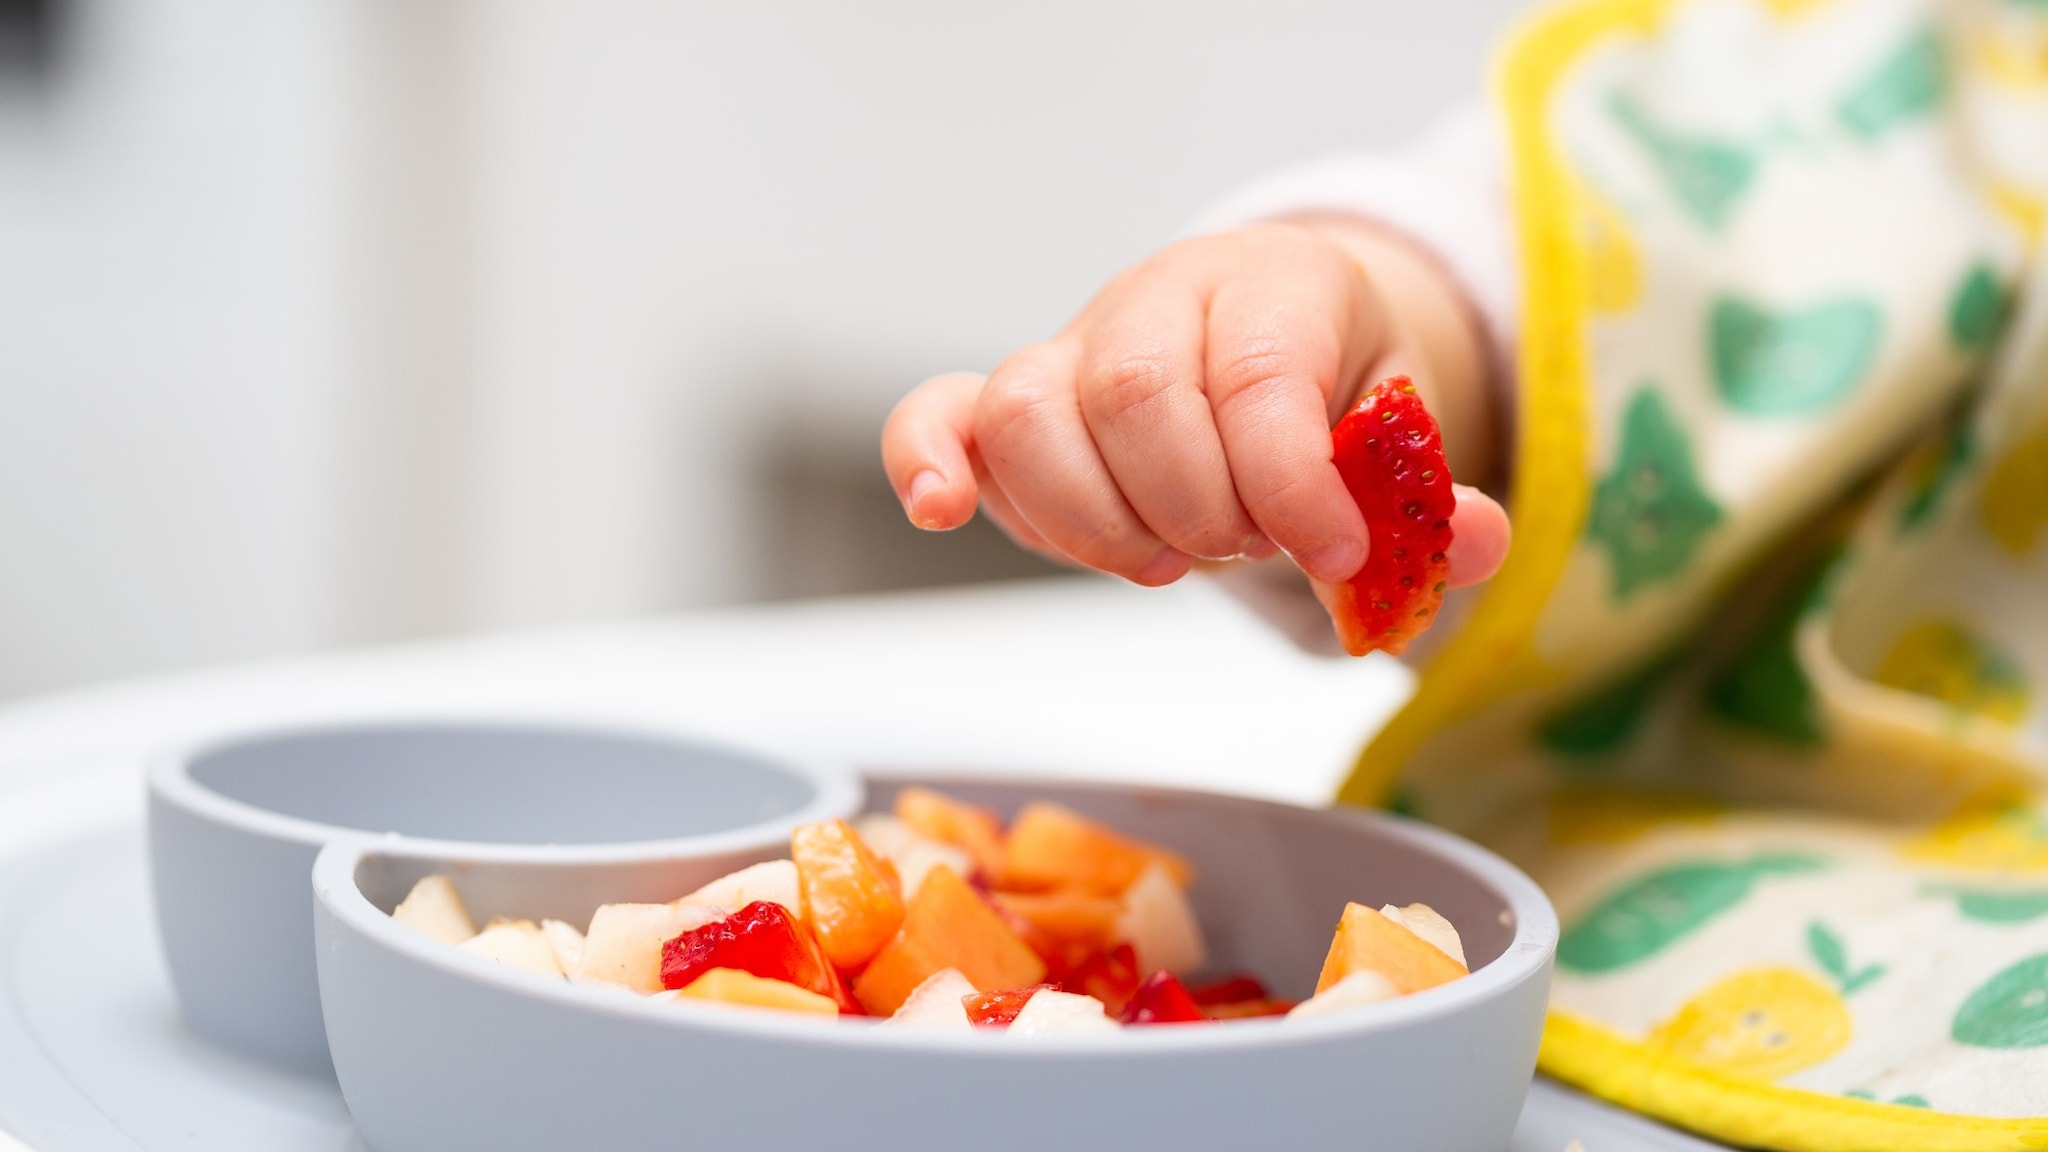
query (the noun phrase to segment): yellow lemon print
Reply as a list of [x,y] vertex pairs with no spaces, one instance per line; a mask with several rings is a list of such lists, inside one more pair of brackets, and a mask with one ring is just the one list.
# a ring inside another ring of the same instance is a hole
[[1750,970],[1728,977],[1690,999],[1673,1017],[1653,1030],[1645,1042],[1651,1050],[1698,1066],[1770,1082],[1822,1063],[1844,1048],[1852,1035],[1852,1018],[1841,997],[1820,981],[1792,968],[1773,967]]
[[2029,251],[2037,245],[2048,222],[2048,203],[2022,186],[1994,180],[1989,184],[1988,192],[1994,208],[2003,215],[2019,234]]
[[1598,313],[1614,314],[1626,311],[1635,306],[1643,292],[1642,263],[1638,244],[1623,217],[1604,197],[1583,184],[1574,189],[1580,219],[1583,224],[1591,307]]
[[2009,655],[1958,621],[1937,617],[1919,621],[1899,636],[1882,660],[1874,678],[1880,684],[1937,700],[1963,711],[2015,725],[2027,714],[2030,701],[2025,672]]
[[1986,77],[1996,84],[2023,92],[2048,86],[2048,38],[2035,37],[2030,44],[2021,36],[2002,37],[1988,36],[1976,45],[1974,54],[1978,67]]
[[2031,806],[2017,804],[1997,806],[1973,806],[1945,819],[1925,833],[1899,846],[1900,855],[1908,860],[1973,871],[2020,873],[2048,871],[2048,825]]
[[2048,524],[2048,423],[2044,424],[2015,445],[1989,470],[1980,500],[1980,512],[1987,532],[2005,549],[2016,556],[2024,556],[2036,546]]
[[1776,17],[1782,20],[1794,19],[1826,5],[1831,0],[1765,0],[1765,7]]

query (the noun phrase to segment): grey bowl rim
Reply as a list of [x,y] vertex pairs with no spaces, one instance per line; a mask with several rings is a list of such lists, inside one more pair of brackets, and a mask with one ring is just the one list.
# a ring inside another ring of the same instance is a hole
[[[1498,958],[1457,981],[1354,1011],[1295,1019],[1271,1018],[1231,1021],[1223,1027],[1125,1029],[1112,1034],[1034,1037],[1026,1044],[977,1035],[875,1027],[871,1018],[824,1021],[788,1013],[682,1002],[660,1002],[623,988],[566,981],[485,961],[400,926],[363,896],[354,879],[361,862],[372,855],[417,860],[424,857],[387,841],[357,837],[336,840],[321,850],[310,874],[316,900],[344,929],[440,973],[479,982],[509,994],[631,1021],[853,1050],[878,1049],[1006,1059],[1143,1054],[1182,1054],[1264,1048],[1385,1031],[1478,1007],[1549,971],[1560,931],[1558,913],[1536,883],[1506,859],[1457,835],[1394,814],[1336,805],[1317,808],[1217,791],[1008,775],[929,776],[891,771],[863,777],[884,784],[1047,786],[1224,800],[1259,807],[1276,807],[1356,821],[1460,866],[1502,896],[1517,922],[1514,935]],[[320,958],[323,985],[331,958],[324,950]]]
[[[274,723],[196,738],[149,755],[144,770],[147,795],[209,824],[272,840],[318,849],[340,840],[359,840],[425,859],[600,863],[709,856],[757,848],[785,839],[796,824],[853,815],[865,801],[865,779],[848,764],[797,754],[764,742],[744,742],[676,726],[586,718],[476,713],[448,713]],[[718,831],[658,839],[570,844],[453,839],[350,827],[293,816],[227,796],[193,779],[190,766],[202,757],[231,748],[284,738],[432,729],[528,731],[606,736],[672,744],[684,743],[766,762],[812,786],[815,795],[802,807],[765,820]]]

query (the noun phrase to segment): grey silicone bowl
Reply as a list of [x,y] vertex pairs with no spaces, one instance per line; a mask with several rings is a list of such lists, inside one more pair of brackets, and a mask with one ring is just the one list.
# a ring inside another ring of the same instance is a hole
[[[1392,818],[1350,811],[1317,811],[1208,794],[1037,783],[939,782],[946,791],[1008,812],[1033,797],[1057,800],[1190,855],[1200,872],[1193,895],[1219,969],[1251,969],[1287,996],[1310,992],[1344,902],[1429,902],[1459,926],[1476,971],[1467,979],[1396,1001],[1320,1019],[1246,1021],[1061,1038],[921,1034],[709,1005],[667,1003],[492,966],[394,924],[385,913],[432,864],[363,843],[336,843],[314,866],[320,985],[339,1082],[365,1145],[376,1152],[678,1147],[926,1152],[1112,1149],[1384,1149],[1390,1152],[1486,1152],[1506,1146],[1533,1073],[1557,931],[1554,911],[1530,880],[1496,857],[1454,837]],[[483,861],[457,881],[478,916],[538,913],[524,882]],[[596,904],[625,897],[606,880],[563,865],[547,911],[581,920]],[[895,785],[873,783],[877,805],[887,804]]]
[[797,823],[847,814],[861,802],[854,773],[669,732],[534,723],[407,722],[277,730],[214,742],[160,757],[148,768],[148,839],[158,928],[181,1009],[194,1032],[247,1056],[317,1071],[329,1065],[314,969],[310,869],[321,847],[338,837],[376,833],[393,846],[454,866],[497,845],[514,857],[573,865],[587,881],[631,886],[695,856],[763,858],[786,852],[788,831]]

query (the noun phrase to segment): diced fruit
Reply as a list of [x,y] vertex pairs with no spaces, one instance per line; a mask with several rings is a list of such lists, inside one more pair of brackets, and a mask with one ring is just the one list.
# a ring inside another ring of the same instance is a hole
[[621,904],[601,905],[593,915],[577,965],[570,972],[572,979],[618,984],[647,994],[663,988],[660,969],[664,941],[719,918],[716,910],[666,904]]
[[1103,1004],[1089,996],[1059,991],[1041,991],[1027,1001],[1006,1030],[1009,1036],[1036,1036],[1118,1031],[1118,1025],[1108,1017]]
[[482,932],[457,946],[459,950],[490,959],[504,965],[549,976],[560,977],[564,973],[554,951],[540,929],[530,921],[499,920],[493,922]]
[[1119,1013],[1119,1020],[1125,1024],[1161,1024],[1203,1022],[1208,1018],[1179,980],[1170,972],[1156,971],[1148,977]]
[[894,1014],[882,1022],[882,1026],[905,1028],[922,1031],[969,1031],[972,1027],[964,1001],[977,993],[975,987],[959,971],[949,968],[934,974],[917,987]]
[[1340,921],[1317,986],[1318,994],[1358,971],[1375,971],[1404,995],[1440,985],[1467,974],[1465,969],[1443,952],[1373,908],[1351,902],[1347,906]]
[[1249,975],[1238,975],[1189,988],[1189,994],[1196,1003],[1203,1006],[1238,1003],[1270,999],[1270,992],[1261,980]]
[[1390,905],[1382,906],[1381,913],[1409,930],[1453,959],[1463,968],[1469,968],[1458,932],[1450,922],[1426,904],[1413,903],[1401,908]]
[[801,899],[796,864],[790,860],[776,860],[751,865],[715,880],[673,903],[716,909],[722,915],[729,915],[750,904],[760,901],[780,904],[794,914],[800,914]]
[[1402,994],[1387,978],[1372,970],[1359,970],[1343,978],[1287,1012],[1288,1017],[1310,1017],[1347,1010],[1396,998]]
[[555,955],[559,966],[564,973],[574,972],[578,967],[585,943],[584,934],[571,925],[559,920],[545,919],[540,923],[540,929]]
[[971,875],[975,869],[973,856],[964,849],[919,833],[895,816],[876,813],[862,816],[855,821],[855,830],[875,851],[895,866],[901,881],[903,899],[913,898],[929,869],[944,864],[963,876]]
[[827,957],[840,969],[858,969],[896,935],[906,912],[897,878],[842,819],[798,826],[792,834],[791,845],[804,913]]
[[1113,1012],[1120,1012],[1142,984],[1142,972],[1134,949],[1129,943],[1119,943],[1111,948],[1092,954],[1071,965],[1064,965],[1050,973],[1067,987],[1100,1000]]
[[1051,946],[1058,949],[1078,949],[1090,953],[1111,947],[1119,938],[1118,920],[1123,910],[1118,900],[1073,889],[1048,893],[996,893],[991,897],[1001,909],[1027,922]]
[[1002,920],[983,898],[949,867],[934,868],[908,907],[900,933],[875,956],[855,982],[854,990],[862,1005],[873,1015],[891,1015],[915,988],[933,974],[947,968],[957,968],[978,990],[1017,987],[1038,982],[1045,975],[1045,964]]
[[1002,875],[1005,854],[1001,821],[992,812],[956,801],[930,789],[910,786],[899,793],[895,805],[895,815],[918,834],[964,849],[972,857],[975,873],[984,878],[993,878]]
[[1156,861],[1149,865],[1124,893],[1123,910],[1117,924],[1117,935],[1133,944],[1141,971],[1163,970],[1176,973],[1195,972],[1206,964],[1206,952],[1197,919],[1182,887],[1164,865]]
[[1284,999],[1264,998],[1202,1006],[1205,1016],[1212,1020],[1228,1020],[1287,1015],[1296,1006],[1296,1002]]
[[1397,655],[1433,622],[1442,601],[1448,569],[1447,552],[1453,537],[1450,521],[1456,504],[1438,427],[1408,377],[1396,375],[1375,385],[1333,429],[1333,461],[1365,520],[1369,545],[1366,563],[1349,581],[1337,585],[1313,584],[1314,590],[1327,608],[1346,652],[1358,657],[1379,649]]
[[840,1014],[837,1003],[831,998],[781,980],[760,977],[751,973],[731,968],[713,968],[678,990],[679,998],[832,1016]]
[[394,920],[439,941],[458,946],[478,933],[451,879],[445,875],[435,874],[423,878],[415,884],[407,896],[391,913]]
[[1175,883],[1185,888],[1192,878],[1192,869],[1184,859],[1158,846],[1125,837],[1060,805],[1040,802],[1025,806],[1012,826],[1005,850],[1004,887],[1032,891],[1078,888],[1100,894],[1121,895],[1154,863],[1164,866]]
[[674,989],[685,988],[703,974],[715,968],[730,968],[768,979],[787,982],[829,998],[843,1010],[857,1012],[838,975],[810,930],[782,905],[759,900],[731,915],[680,933],[659,946],[659,986]]
[[1040,993],[1061,991],[1060,985],[1053,983],[1042,983],[1036,985],[965,995],[962,1000],[964,1010],[971,1024],[976,1027],[993,1028],[1007,1027],[1030,1000]]

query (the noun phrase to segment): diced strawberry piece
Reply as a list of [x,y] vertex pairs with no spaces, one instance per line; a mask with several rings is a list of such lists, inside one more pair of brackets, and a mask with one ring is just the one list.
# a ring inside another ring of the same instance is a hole
[[1455,499],[1439,429],[1408,377],[1396,375],[1375,385],[1333,430],[1333,461],[1365,519],[1369,540],[1368,560],[1346,584],[1314,586],[1331,615],[1347,653],[1361,656],[1375,650],[1398,654],[1433,622],[1445,592]]
[[1203,1006],[1204,1014],[1211,1020],[1224,1020],[1253,1018],[1267,1016],[1284,1016],[1296,1006],[1297,1002],[1283,999],[1262,998]]
[[962,1001],[971,1023],[976,1026],[1001,1028],[1009,1026],[1033,995],[1041,991],[1063,991],[1061,984],[1055,982],[964,996]]
[[1070,956],[1061,958],[1066,962],[1051,968],[1053,976],[1078,993],[1092,996],[1101,1001],[1111,1013],[1119,1012],[1137,991],[1142,983],[1135,950],[1129,943],[1120,943],[1113,947],[1075,959]]
[[834,999],[844,1013],[857,1014],[861,1011],[811,933],[780,904],[757,900],[723,919],[684,932],[666,942],[662,947],[661,978],[664,989],[682,989],[713,968],[734,969],[767,979],[784,981]]
[[1187,989],[1195,1003],[1204,1006],[1270,999],[1270,993],[1266,986],[1255,977],[1241,974]]
[[1208,1018],[1180,981],[1169,972],[1162,970],[1153,974],[1142,983],[1119,1014],[1121,1022],[1127,1024],[1159,1024],[1205,1022]]

